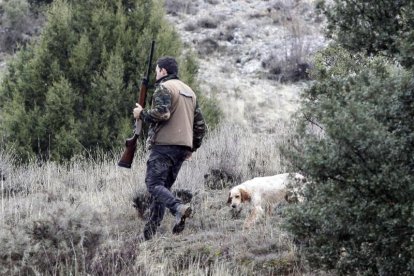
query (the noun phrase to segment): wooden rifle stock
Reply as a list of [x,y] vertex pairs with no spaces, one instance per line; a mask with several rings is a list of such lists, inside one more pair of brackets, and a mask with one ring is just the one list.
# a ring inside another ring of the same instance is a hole
[[[130,138],[126,139],[125,144],[125,149],[118,163],[118,166],[126,168],[131,168],[137,145],[137,140],[141,131],[142,125],[141,120],[137,119],[135,126],[134,135]],[[155,43],[155,41],[152,41],[151,48],[148,61],[148,67],[147,74],[142,80],[140,88],[138,103],[144,108],[145,106],[149,80],[153,55]]]

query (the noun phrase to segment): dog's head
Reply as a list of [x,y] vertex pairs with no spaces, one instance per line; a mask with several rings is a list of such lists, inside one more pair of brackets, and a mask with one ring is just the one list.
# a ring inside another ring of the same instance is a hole
[[232,208],[239,208],[241,204],[242,203],[247,202],[251,200],[251,197],[249,193],[242,187],[237,186],[235,187],[234,187],[230,190],[227,202]]

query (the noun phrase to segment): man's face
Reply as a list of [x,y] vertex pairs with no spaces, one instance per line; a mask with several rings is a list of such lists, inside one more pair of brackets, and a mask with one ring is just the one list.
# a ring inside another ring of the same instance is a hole
[[163,68],[161,70],[157,64],[156,69],[156,80],[157,80],[167,75],[167,71]]

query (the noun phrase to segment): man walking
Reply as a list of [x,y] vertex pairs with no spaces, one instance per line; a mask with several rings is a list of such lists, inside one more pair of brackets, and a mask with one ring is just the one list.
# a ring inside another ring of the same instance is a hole
[[149,125],[148,142],[151,150],[147,163],[147,168],[145,182],[152,199],[150,210],[150,217],[144,228],[143,238],[147,240],[151,239],[163,219],[166,207],[175,217],[175,224],[172,231],[177,234],[183,231],[185,226],[185,220],[190,216],[192,211],[190,206],[184,204],[171,193],[170,189],[176,179],[183,162],[191,156],[200,146],[206,131],[206,126],[200,109],[196,100],[196,96],[192,89],[178,78],[178,65],[175,59],[167,56],[157,60],[156,67],[156,87],[150,109],[145,110],[137,103],[133,111],[134,117]]

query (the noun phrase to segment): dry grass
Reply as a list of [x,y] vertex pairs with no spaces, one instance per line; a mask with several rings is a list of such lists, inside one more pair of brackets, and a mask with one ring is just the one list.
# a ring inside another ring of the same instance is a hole
[[269,56],[262,62],[263,67],[267,69],[269,74],[269,78],[284,82],[297,81],[309,79],[308,72],[311,64],[310,60],[312,55],[319,46],[314,45],[314,34],[318,34],[318,24],[314,24],[317,16],[315,13],[312,1],[282,0],[284,1],[272,1],[267,11],[274,24],[280,26],[283,31],[282,39],[284,43],[273,50]]
[[[1,179],[0,248],[0,275],[22,274],[131,275],[300,275],[306,270],[297,255],[297,249],[288,234],[280,229],[281,214],[268,217],[259,223],[250,231],[241,231],[245,213],[239,219],[233,219],[225,203],[228,191],[228,187],[253,176],[274,174],[285,171],[277,146],[284,141],[289,128],[280,126],[276,135],[255,135],[235,125],[225,124],[209,135],[201,149],[195,154],[192,160],[185,163],[174,188],[190,189],[195,195],[192,202],[195,212],[182,235],[175,236],[171,234],[172,216],[167,214],[155,238],[149,242],[139,243],[137,239],[144,225],[132,205],[132,198],[137,192],[144,190],[145,154],[137,155],[131,171],[116,166],[118,153],[115,158],[104,154],[98,163],[80,157],[65,165],[47,163],[39,165],[32,163],[23,167],[13,167],[9,165],[14,159],[7,151],[0,153]],[[205,177],[215,169],[223,171],[233,176],[222,190],[210,190],[205,185]]]
[[191,14],[196,14],[198,11],[197,5],[193,1],[187,0],[165,0],[164,2],[165,6],[165,9],[168,15],[169,14],[176,15],[180,13]]

